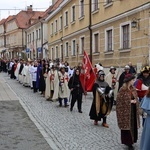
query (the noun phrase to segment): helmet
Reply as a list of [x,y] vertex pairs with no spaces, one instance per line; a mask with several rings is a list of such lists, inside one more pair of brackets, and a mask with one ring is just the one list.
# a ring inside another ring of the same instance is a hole
[[103,70],[102,70],[98,72],[98,77],[103,76],[105,76],[105,74]]
[[130,69],[130,66],[126,65],[124,69],[127,70],[125,69]]
[[111,72],[112,69],[116,70],[117,69],[113,66],[111,66],[109,71]]

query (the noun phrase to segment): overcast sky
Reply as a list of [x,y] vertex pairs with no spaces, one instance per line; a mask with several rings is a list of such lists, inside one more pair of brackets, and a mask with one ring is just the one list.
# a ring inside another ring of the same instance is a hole
[[[50,2],[53,0],[0,0],[0,20],[4,18],[6,18],[10,15],[14,15],[18,13],[20,10],[24,10],[25,10],[27,6],[33,5],[33,10],[40,10],[40,11],[42,10],[43,11],[49,7],[52,3]],[[4,9],[9,9],[7,10],[2,10]],[[41,8],[42,9],[37,9],[37,8]],[[19,10],[17,9],[21,9]]]

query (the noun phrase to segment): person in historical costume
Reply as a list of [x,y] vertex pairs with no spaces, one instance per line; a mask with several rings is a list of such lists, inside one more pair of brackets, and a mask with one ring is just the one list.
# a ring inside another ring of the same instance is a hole
[[124,68],[124,72],[119,76],[119,80],[118,81],[119,83],[118,92],[119,90],[122,86],[124,82],[125,75],[130,74],[130,68],[127,64]]
[[146,97],[145,95],[144,98],[142,100],[141,105],[141,109],[143,109],[143,111],[147,113],[147,118],[146,116],[145,122],[144,124],[142,133],[140,143],[140,150],[149,150],[150,148],[150,133],[149,135],[150,127],[150,87],[149,87],[146,93]]
[[21,84],[23,82],[23,78],[22,73],[21,75],[24,65],[23,60],[20,60],[20,61],[19,74],[18,79]]
[[120,89],[117,96],[116,103],[116,111],[118,126],[120,128],[121,132],[121,143],[126,145],[130,150],[134,149],[133,144],[137,142],[138,136],[138,128],[140,127],[139,110],[139,104],[137,92],[134,86],[133,85],[135,80],[135,76],[131,74],[126,74],[124,79],[124,83],[122,87]]
[[[138,76],[136,81],[135,81],[134,85],[137,90],[138,95],[140,103],[142,99],[145,95],[146,91],[147,91],[149,86],[150,86],[150,70],[149,66],[146,66],[142,68],[141,72]],[[142,115],[143,121],[142,125],[143,124],[144,126],[145,116],[146,118],[146,114],[144,111]]]
[[23,69],[22,74],[24,76],[23,85],[27,87],[31,86],[30,85],[30,77],[29,66],[29,62],[26,62],[26,63]]
[[81,82],[79,76],[80,76],[80,72],[79,69],[76,69],[72,77],[69,79],[68,86],[71,92],[72,97],[71,102],[70,111],[72,111],[75,103],[77,100],[77,104],[78,112],[81,113],[82,113],[82,96],[84,92],[84,90],[83,90]]
[[113,66],[111,66],[108,74],[106,75],[105,80],[113,90],[114,92],[114,104],[116,104],[116,99],[118,90],[118,86],[117,77],[116,68]]
[[18,61],[14,60],[12,65],[11,70],[10,78],[12,79],[16,79],[15,72],[15,71],[17,67],[17,62]]
[[59,73],[59,94],[58,92],[59,100],[59,104],[60,108],[62,105],[62,101],[64,98],[64,106],[67,107],[68,105],[69,90],[68,85],[69,78],[68,73],[65,72],[65,66],[61,66]]
[[98,125],[98,121],[102,121],[100,120],[103,119],[102,126],[107,127],[105,128],[109,128],[109,126],[106,121],[108,112],[110,112],[111,109],[113,104],[113,91],[109,85],[104,79],[105,78],[105,74],[104,71],[101,70],[98,72],[97,79],[94,84],[93,87],[93,100],[89,115],[90,117],[90,119],[94,120],[94,125]]
[[37,77],[37,70],[38,62],[36,61],[34,61],[34,65],[32,67],[31,65],[30,71],[32,78],[33,92],[36,93],[37,91],[36,83],[37,79],[36,81]]
[[29,84],[31,89],[33,89],[32,76],[31,69],[33,65],[34,67],[34,62],[32,61],[28,62],[30,63],[29,66]]
[[18,82],[19,76],[19,72],[20,64],[20,60],[19,62],[18,60],[17,65],[15,72],[16,79]]
[[46,80],[46,85],[45,98],[48,100],[52,101],[56,101],[58,99],[59,85],[59,75],[58,68],[55,66],[53,64],[48,73],[48,76]]

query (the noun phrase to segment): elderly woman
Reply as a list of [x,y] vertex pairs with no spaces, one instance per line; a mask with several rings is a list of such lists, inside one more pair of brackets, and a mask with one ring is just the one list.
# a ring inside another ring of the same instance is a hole
[[116,110],[118,125],[121,131],[121,140],[122,144],[124,144],[128,146],[129,150],[135,149],[134,148],[132,145],[137,142],[138,136],[138,128],[140,127],[139,114],[139,105],[138,98],[136,90],[133,85],[134,83],[135,76],[131,75],[132,74],[127,74],[126,76],[125,74],[124,83],[122,87],[121,87],[118,93],[116,101]]

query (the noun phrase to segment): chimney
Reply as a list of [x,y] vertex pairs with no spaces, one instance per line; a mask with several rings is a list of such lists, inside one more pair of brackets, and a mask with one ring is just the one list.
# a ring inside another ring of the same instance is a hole
[[27,11],[32,11],[32,5],[28,6],[27,7]]

